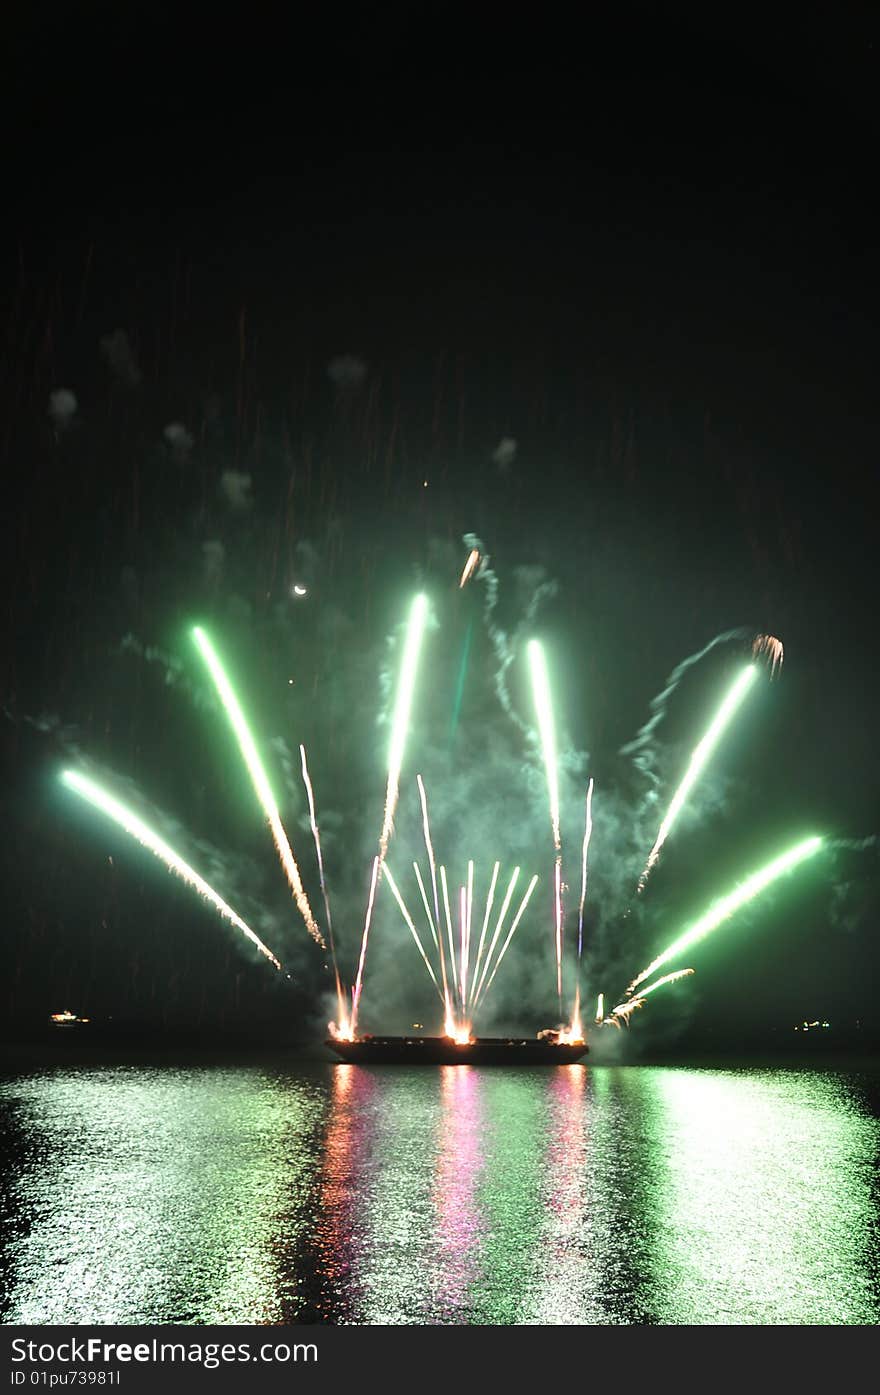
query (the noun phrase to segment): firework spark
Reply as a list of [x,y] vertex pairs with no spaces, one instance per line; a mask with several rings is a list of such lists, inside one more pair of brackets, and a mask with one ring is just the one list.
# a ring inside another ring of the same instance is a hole
[[755,665],[747,665],[739,674],[728,692],[705,734],[693,752],[686,772],[674,796],[662,823],[638,883],[638,892],[643,891],[651,871],[658,859],[661,850],[688,796],[727,726],[754,682],[758,672]]
[[824,845],[821,837],[811,837],[798,844],[749,876],[744,882],[718,901],[699,919],[652,962],[630,985],[627,991],[628,997],[659,968],[701,940],[777,879],[817,852]]
[[[497,958],[491,974],[482,995],[482,999],[487,995],[495,976],[524,913],[538,879],[536,874],[532,879],[520,905],[503,946]],[[477,1006],[476,998],[474,1004],[474,1011]]]
[[233,729],[259,801],[266,817],[284,870],[295,900],[311,936],[321,948],[326,949],[325,942],[312,913],[292,850],[281,820],[277,804],[242,710],[228,677],[208,637],[200,627],[195,627],[192,633],[196,644],[207,666]]
[[461,575],[459,586],[461,590],[473,575],[480,560],[480,553],[478,549],[474,548],[470,552]]
[[597,997],[597,1005],[596,1009],[595,1022],[600,1025],[602,1024],[604,1017],[604,993],[600,992]]
[[445,866],[441,865],[440,870],[440,875],[447,929],[453,985],[454,991],[458,992],[458,980],[451,914]]
[[412,919],[390,870],[386,862],[383,870],[383,874],[394,896],[406,924],[411,934],[436,990],[442,1002],[444,998],[434,972]]
[[400,775],[410,721],[420,649],[428,614],[428,599],[423,593],[413,599],[406,635],[396,702],[392,722],[385,810],[380,842],[380,864],[386,855],[399,793]]
[[308,769],[305,747],[301,743],[300,748],[303,780],[306,788],[311,826],[315,844],[321,890],[323,898],[340,1015],[341,1022],[345,1013],[345,1002],[339,972],[334,939],[328,892],[325,877],[319,829],[317,821],[314,795]]
[[516,867],[513,872],[506,892],[486,957],[483,966],[482,974],[473,997],[474,1005],[479,996],[483,985],[496,944],[500,936],[502,927],[520,872],[520,868]]
[[374,858],[360,954],[356,980],[352,993],[352,1008],[350,1028],[353,1037],[356,1033],[359,1004],[362,989],[363,973],[379,868],[379,860],[378,855]]
[[174,873],[212,904],[223,917],[238,928],[279,971],[282,967],[281,963],[256,934],[218,894],[210,887],[198,873],[174,852],[170,846],[129,809],[90,779],[72,770],[64,770],[60,777],[63,783],[111,819],[163,862]]
[[500,862],[495,862],[486,904],[484,919],[478,944],[478,951],[473,974],[472,983],[478,980],[486,934],[492,907],[497,879],[500,868]]
[[755,659],[764,659],[769,662],[771,678],[775,677],[777,668],[781,668],[784,660],[784,646],[780,640],[770,635],[758,634],[752,644],[752,653]]

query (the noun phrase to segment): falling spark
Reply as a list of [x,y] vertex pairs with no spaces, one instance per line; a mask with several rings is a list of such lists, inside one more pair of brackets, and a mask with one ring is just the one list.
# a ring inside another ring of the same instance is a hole
[[579,908],[578,935],[578,960],[580,961],[582,955],[583,935],[583,918],[587,884],[587,866],[588,852],[592,831],[592,799],[594,782],[591,777],[588,786],[586,800],[586,818],[582,854],[582,884]]
[[383,870],[383,874],[396,900],[405,922],[410,931],[432,981],[442,1001],[443,996],[433,970],[415,926],[395,881],[386,862]]
[[818,851],[823,846],[821,837],[812,837],[803,841],[748,877],[744,882],[718,901],[698,920],[649,965],[630,985],[627,991],[628,996],[660,967],[681,954],[716,928],[778,878]]
[[687,798],[729,722],[739,707],[757,675],[756,666],[749,664],[740,672],[724,699],[707,731],[692,754],[686,773],[672,800],[640,878],[637,891],[643,891],[650,873],[657,861],[661,850]]
[[479,996],[488,970],[492,955],[501,932],[502,925],[508,909],[519,874],[520,868],[516,867],[513,872],[503,901],[494,933],[484,962],[482,974],[473,998],[474,1004]]
[[208,637],[199,626],[191,633],[209,670],[234,731],[257,796],[268,822],[283,867],[296,902],[311,936],[321,948],[327,949],[323,937],[314,919],[286,833],[264,769],[240,705],[221,663]]
[[597,1024],[602,1024],[604,1017],[604,993],[600,992],[597,997],[597,1004],[595,1020]]
[[[538,880],[538,876],[534,875],[531,881],[509,931],[503,947],[498,956],[482,996],[485,997],[488,993],[509,945],[528,904],[531,895]],[[475,1001],[474,1008],[477,1005]]]
[[340,1015],[340,1021],[344,1019],[345,1011],[344,997],[339,973],[334,940],[329,898],[325,878],[319,830],[317,822],[314,795],[308,769],[305,747],[301,743],[300,748],[303,780],[306,788],[310,820],[316,851],[320,883],[323,898]]
[[370,926],[374,902],[379,866],[379,859],[377,855],[373,862],[372,874],[358,967],[356,979],[352,994],[352,1009],[350,1027],[353,1038],[356,1033],[359,1004],[362,989],[363,973]]
[[644,1006],[644,997],[637,997],[615,1007],[606,1022],[618,1025],[622,1022],[628,1026],[631,1015]]
[[500,867],[500,862],[495,862],[485,910],[484,919],[478,944],[478,951],[472,980],[472,984],[478,980],[483,949],[494,897],[495,888]]
[[110,818],[162,861],[170,870],[195,889],[218,910],[223,917],[238,928],[279,971],[283,968],[280,962],[255,933],[215,891],[155,833],[136,815],[90,779],[74,771],[68,770],[61,773],[62,782]]
[[473,575],[480,559],[480,553],[478,549],[472,549],[468,557],[463,570],[459,584],[461,590]]
[[756,659],[763,658],[768,660],[770,664],[771,679],[776,676],[776,669],[782,667],[784,656],[784,647],[781,641],[770,635],[760,634],[755,637],[752,647],[752,654]]
[[407,630],[397,696],[392,722],[384,821],[380,838],[380,863],[385,860],[399,793],[399,781],[411,713],[420,648],[428,614],[428,599],[423,593],[413,599]]

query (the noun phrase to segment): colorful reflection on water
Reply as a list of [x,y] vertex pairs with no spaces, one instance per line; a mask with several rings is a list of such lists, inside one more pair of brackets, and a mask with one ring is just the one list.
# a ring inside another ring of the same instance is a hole
[[0,1270],[5,1323],[241,1322],[573,1324],[624,1323],[869,1324],[879,1320],[876,1167],[879,1137],[877,1076],[802,1070],[721,1070],[575,1066],[528,1070],[457,1067],[426,1069],[307,1065],[287,1071],[262,1067],[170,1069],[86,1067],[7,1077],[0,1088],[5,1185]]

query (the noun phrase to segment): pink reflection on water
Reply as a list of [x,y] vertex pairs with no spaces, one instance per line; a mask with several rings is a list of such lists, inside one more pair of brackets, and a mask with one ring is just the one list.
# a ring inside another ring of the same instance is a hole
[[440,1069],[441,1119],[438,1139],[434,1198],[437,1221],[437,1286],[438,1316],[450,1315],[469,1307],[470,1288],[478,1270],[479,1261],[478,1248],[485,1222],[476,1196],[484,1161],[481,1143],[483,1116],[479,1074],[469,1066],[447,1066]]
[[586,1129],[586,1092],[587,1070],[583,1065],[574,1064],[555,1068],[550,1086],[550,1124],[547,1154],[547,1173],[549,1181],[548,1210],[554,1214],[555,1222],[551,1229],[552,1244],[561,1251],[567,1250],[573,1235],[579,1230],[585,1204],[588,1147]]
[[362,1288],[361,1270],[365,1246],[364,1198],[369,1195],[368,1177],[375,1129],[378,1083],[372,1074],[349,1064],[340,1064],[334,1068],[331,1090],[331,1112],[324,1145],[324,1163],[319,1194],[320,1219],[315,1230],[322,1276],[329,1285],[335,1305],[341,1303],[345,1309],[357,1308]]

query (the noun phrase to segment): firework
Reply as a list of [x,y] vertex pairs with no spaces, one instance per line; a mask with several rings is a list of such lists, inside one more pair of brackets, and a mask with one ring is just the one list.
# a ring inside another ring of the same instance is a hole
[[167,843],[155,833],[136,815],[90,779],[74,771],[67,770],[61,773],[62,782],[111,819],[163,862],[174,873],[212,904],[224,918],[239,929],[279,971],[282,967],[281,963],[256,934],[237,914],[201,877],[198,873],[174,852]]
[[582,956],[583,932],[583,918],[587,884],[587,866],[588,852],[592,831],[592,812],[593,778],[589,782],[586,797],[586,808],[585,831],[582,852],[582,883],[579,907],[578,934],[578,962]]
[[627,991],[628,996],[659,968],[701,940],[778,878],[817,852],[823,846],[821,837],[811,837],[796,845],[750,876],[739,886],[718,901],[698,920],[649,965],[630,985]]
[[672,800],[638,883],[639,893],[644,889],[649,875],[669,834],[687,798],[729,722],[741,704],[757,675],[757,668],[753,665],[747,665],[739,674],[724,699],[707,731],[692,754],[686,773]]
[[461,590],[473,575],[480,560],[480,551],[474,547],[470,552],[461,575],[459,586]]
[[440,948],[433,916],[431,912],[427,897],[426,891],[418,863],[414,861],[413,867],[419,888],[429,927],[435,947],[439,954]]
[[752,647],[752,654],[757,659],[763,658],[769,662],[770,666],[771,679],[775,677],[777,668],[781,668],[784,660],[784,647],[781,641],[770,635],[760,634],[755,637]]
[[[482,996],[485,997],[488,993],[495,976],[527,906],[538,879],[536,874],[532,879],[520,905],[503,946],[498,956]],[[474,1004],[474,1011],[477,1006],[476,998]]]
[[604,993],[600,992],[597,997],[597,1003],[595,1020],[597,1024],[602,1024],[604,1017]]
[[560,1044],[565,1045],[583,1042],[584,1037],[580,1014],[580,990],[579,985],[576,989],[574,1009],[570,1025],[559,1033],[558,1039]]
[[352,1037],[356,1034],[359,1003],[362,990],[363,973],[379,868],[379,859],[377,855],[373,862],[371,881],[356,980],[352,993],[352,1009],[350,1027]]
[[448,996],[448,984],[446,971],[443,938],[440,915],[435,857],[431,838],[426,791],[420,773],[417,779],[423,818],[423,834],[429,861],[431,875],[436,926],[444,990],[444,995]]
[[694,968],[685,969],[674,971],[664,976],[645,987],[639,988],[639,997],[644,998],[661,987],[672,983],[694,974]]
[[235,734],[256,793],[267,820],[283,867],[294,898],[311,936],[323,949],[326,945],[311,910],[291,847],[281,821],[280,814],[252,736],[240,705],[221,663],[208,637],[199,626],[193,629],[193,637],[211,675]]
[[450,905],[445,867],[441,865],[440,870],[440,875],[447,929],[453,985],[455,991],[458,992],[458,981]]
[[315,844],[321,890],[323,898],[340,1015],[340,1022],[344,1015],[344,999],[337,961],[328,893],[325,878],[320,837],[316,816],[314,795],[308,769],[305,747],[300,745],[302,773],[308,800],[310,820]]
[[477,981],[479,975],[481,959],[494,896],[495,888],[500,867],[500,862],[495,862],[486,904],[484,919],[478,944],[478,951],[474,969],[472,983]]
[[409,929],[434,986],[443,1002],[443,995],[418,933],[389,868],[386,862],[383,870],[383,874],[394,896],[406,924]]
[[380,841],[380,863],[384,861],[391,832],[398,798],[400,774],[409,726],[420,649],[428,613],[428,599],[423,593],[413,599],[406,635],[396,703],[392,720],[385,812]]
[[508,909],[519,874],[520,868],[516,867],[513,872],[506,892],[486,957],[483,966],[483,970],[475,992],[472,997],[475,1004],[480,994],[496,944],[500,936],[502,925]]

